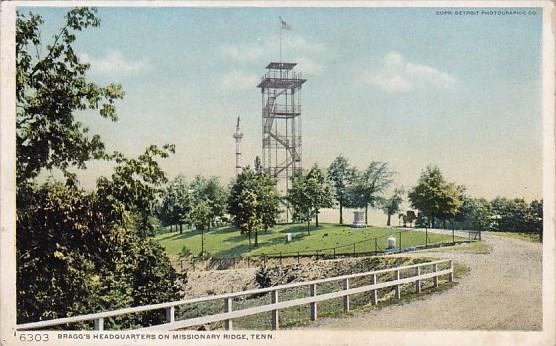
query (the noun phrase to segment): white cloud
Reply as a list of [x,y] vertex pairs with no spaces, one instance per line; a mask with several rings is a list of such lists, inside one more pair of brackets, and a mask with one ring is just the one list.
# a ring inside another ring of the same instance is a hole
[[254,61],[261,57],[264,53],[263,48],[257,47],[244,47],[237,45],[226,45],[221,48],[223,54],[228,57],[239,61],[243,60]]
[[260,80],[259,76],[253,73],[248,73],[241,71],[230,71],[232,72],[225,73],[222,77],[220,81],[220,86],[223,88],[246,89],[251,88],[251,89],[256,87]]
[[81,54],[80,56],[83,61],[91,64],[91,71],[102,74],[112,73],[131,74],[142,73],[150,69],[150,63],[144,58],[138,60],[124,57],[122,53],[118,51],[110,51],[102,57],[94,57],[86,53]]
[[448,73],[440,71],[430,66],[406,62],[404,58],[400,53],[392,51],[386,54],[383,59],[383,66],[379,69],[369,70],[363,75],[366,83],[379,88],[388,93],[402,93],[420,89],[450,89],[456,82],[456,78]]
[[[317,74],[321,72],[323,68],[322,59],[326,49],[325,45],[319,42],[307,40],[306,38],[298,34],[290,32],[284,32],[282,39],[282,59],[299,63],[299,70],[305,73],[312,74]],[[279,51],[279,36],[275,35],[263,40],[259,39],[257,43],[246,43],[230,44],[220,47],[220,51],[221,55],[236,62],[242,62],[247,63],[256,62],[264,58],[268,59],[274,57],[277,62]]]
[[304,74],[312,75],[316,75],[320,73],[323,69],[323,65],[312,60],[312,59],[305,57],[300,57],[293,60],[298,63],[298,65],[297,69],[303,73]]

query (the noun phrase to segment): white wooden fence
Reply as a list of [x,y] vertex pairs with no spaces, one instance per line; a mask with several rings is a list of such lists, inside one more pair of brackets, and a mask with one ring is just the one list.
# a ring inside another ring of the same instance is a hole
[[[350,311],[350,295],[369,292],[371,304],[378,304],[377,289],[389,287],[394,287],[396,297],[400,299],[401,285],[415,282],[415,289],[417,293],[421,292],[422,280],[432,279],[434,288],[438,286],[438,278],[443,275],[447,275],[448,281],[453,281],[453,260],[439,260],[434,261],[380,270],[334,277],[311,281],[275,286],[267,288],[250,290],[178,301],[127,308],[111,311],[16,325],[16,330],[30,330],[70,324],[88,321],[94,321],[94,330],[104,330],[104,319],[134,313],[164,309],[166,313],[166,323],[142,328],[138,330],[163,330],[167,331],[180,329],[193,326],[223,321],[226,330],[233,330],[233,319],[267,312],[271,312],[271,326],[273,330],[279,329],[279,310],[302,305],[310,305],[310,320],[316,320],[318,303],[324,301],[336,298],[343,298],[343,311]],[[181,320],[175,320],[175,308],[179,306],[222,299],[224,312],[205,316]],[[232,298],[260,294],[262,293],[270,293],[272,303],[264,305],[238,310],[233,310]],[[296,287],[309,287],[309,297],[279,301],[279,291]],[[342,282],[342,290],[323,294],[317,294],[318,285],[329,282]],[[350,289],[350,279],[368,277],[370,284]],[[378,274],[395,273],[395,279],[381,282],[377,280]],[[401,271],[411,271],[413,275],[401,279]],[[447,269],[438,270],[438,264],[447,264]],[[432,267],[432,272],[423,273],[423,268]]]

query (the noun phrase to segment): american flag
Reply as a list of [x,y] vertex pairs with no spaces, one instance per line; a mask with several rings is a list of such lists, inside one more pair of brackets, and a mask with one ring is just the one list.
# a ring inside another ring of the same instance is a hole
[[281,16],[279,17],[281,25],[281,29],[287,30],[291,30],[291,27]]

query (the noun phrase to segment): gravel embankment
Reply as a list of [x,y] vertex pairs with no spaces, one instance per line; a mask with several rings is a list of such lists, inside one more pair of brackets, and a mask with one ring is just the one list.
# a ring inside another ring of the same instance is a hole
[[447,251],[442,249],[406,253],[402,256],[420,256],[446,258],[452,259],[469,267],[471,271],[461,279],[456,287],[431,295],[427,298],[401,305],[393,305],[363,313],[356,313],[352,316],[339,318],[322,318],[306,328],[364,330],[436,330],[441,329],[464,330],[542,330],[542,244],[489,235],[482,238],[491,248],[490,254],[481,254],[459,251]]

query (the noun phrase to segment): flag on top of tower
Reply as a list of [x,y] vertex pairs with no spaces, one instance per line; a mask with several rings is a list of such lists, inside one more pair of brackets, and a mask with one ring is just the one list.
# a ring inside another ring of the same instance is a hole
[[284,18],[280,16],[279,18],[280,20],[281,25],[281,29],[287,30],[291,30],[291,26],[283,19]]

